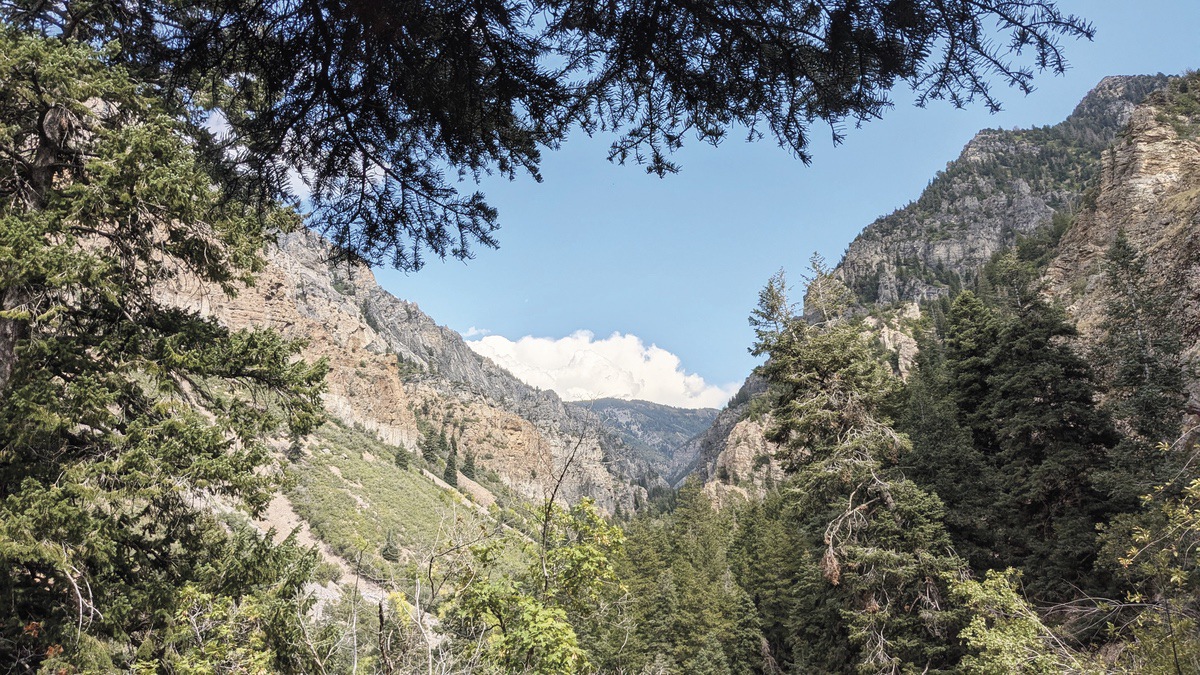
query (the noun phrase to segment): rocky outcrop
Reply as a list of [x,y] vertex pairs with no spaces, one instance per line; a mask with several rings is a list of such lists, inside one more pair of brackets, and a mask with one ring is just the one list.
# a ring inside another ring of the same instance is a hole
[[318,236],[305,231],[282,236],[266,253],[267,265],[253,284],[231,299],[203,284],[182,282],[161,291],[176,304],[194,308],[232,327],[273,327],[288,337],[305,339],[304,358],[326,358],[330,365],[325,402],[330,413],[347,423],[367,427],[387,443],[416,452],[422,426],[452,430],[462,451],[474,453],[481,467],[495,471],[504,483],[526,498],[540,499],[552,493],[561,475],[558,498],[569,503],[590,496],[605,510],[626,509],[645,501],[646,490],[633,482],[652,485],[662,481],[591,413],[563,403],[555,394],[532,388],[467,347],[459,334],[437,324],[414,304],[395,298],[379,287],[368,267],[330,262],[332,252]]
[[913,369],[918,352],[918,344],[915,337],[921,317],[920,306],[914,302],[908,302],[893,310],[866,317],[864,323],[870,335],[875,337],[880,346],[890,358],[894,374],[906,380]]
[[774,457],[776,446],[765,438],[769,421],[755,404],[766,391],[767,383],[760,375],[752,374],[726,407],[717,416],[709,428],[680,447],[675,453],[696,457],[693,462],[676,482],[676,487],[689,477],[694,476],[705,484],[705,488],[715,503],[722,503],[732,495],[746,496],[759,493],[769,485],[782,479],[782,472]]
[[[1046,275],[1047,291],[1065,305],[1085,339],[1098,337],[1104,330],[1105,307],[1110,299],[1104,283],[1104,259],[1118,233],[1123,231],[1130,244],[1142,254],[1148,266],[1145,281],[1156,293],[1172,299],[1173,319],[1182,327],[1192,363],[1200,363],[1200,97],[1200,75],[1174,81],[1168,89],[1150,96],[1132,115],[1126,132],[1105,154],[1094,200],[1082,211],[1072,228],[1065,234]],[[1200,383],[1193,383],[1193,401],[1200,401]]]
[[961,154],[931,181],[918,200],[868,225],[849,247],[837,271],[864,303],[890,304],[902,301],[919,301],[937,297],[971,278],[996,252],[1014,243],[1016,236],[1051,226],[1056,212],[1067,216],[1076,210],[1098,170],[1100,156],[1126,124],[1136,104],[1165,84],[1165,76],[1105,77],[1063,122],[1055,126],[1023,130],[983,130],[963,150]]
[[776,458],[777,445],[766,439],[767,430],[771,422],[769,415],[758,416],[750,415],[739,420],[731,426],[721,444],[721,448],[705,471],[709,477],[703,489],[716,506],[720,507],[734,500],[745,500],[758,497],[783,479],[784,474]]

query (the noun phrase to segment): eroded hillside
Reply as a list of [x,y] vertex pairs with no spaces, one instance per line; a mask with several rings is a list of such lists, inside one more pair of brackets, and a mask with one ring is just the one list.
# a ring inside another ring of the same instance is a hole
[[330,263],[330,251],[321,239],[304,231],[283,236],[266,254],[267,264],[254,285],[231,300],[199,284],[185,284],[171,290],[174,303],[199,309],[233,327],[256,326],[276,328],[288,337],[306,339],[305,358],[326,358],[330,365],[325,403],[330,413],[344,424],[358,426],[376,434],[382,441],[416,454],[422,438],[431,432],[452,438],[461,456],[471,453],[482,470],[494,471],[502,483],[525,498],[538,501],[553,493],[559,477],[563,477],[556,496],[567,503],[591,496],[604,510],[633,509],[645,499],[646,490],[633,482],[652,483],[657,479],[645,463],[632,457],[625,445],[589,412],[563,403],[555,394],[533,389],[468,348],[457,333],[438,325],[414,304],[395,298],[379,287],[369,269],[359,265]]

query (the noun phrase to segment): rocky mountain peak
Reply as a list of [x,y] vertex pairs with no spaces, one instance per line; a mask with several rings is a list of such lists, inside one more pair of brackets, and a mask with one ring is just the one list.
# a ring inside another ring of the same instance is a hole
[[1124,127],[1137,104],[1166,83],[1165,75],[1105,77],[1080,103],[1066,120],[1054,126],[1020,130],[991,129],[980,131],[929,185],[917,200],[867,226],[848,249],[837,271],[866,303],[892,304],[903,301],[921,301],[939,296],[967,280],[998,250],[1013,243],[1017,234],[1028,234],[1051,225],[1056,213],[1068,218],[1078,207],[1084,193],[1098,175],[1100,156]]

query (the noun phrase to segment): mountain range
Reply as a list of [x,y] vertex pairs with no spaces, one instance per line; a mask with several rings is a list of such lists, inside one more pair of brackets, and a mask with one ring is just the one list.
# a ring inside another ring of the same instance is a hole
[[[1154,292],[1168,298],[1172,317],[1181,326],[1187,348],[1185,360],[1194,365],[1200,357],[1200,142],[1200,111],[1185,79],[1155,75],[1105,77],[1061,124],[1024,130],[981,130],[914,201],[867,225],[851,244],[834,272],[853,290],[898,374],[906,375],[918,348],[915,337],[922,304],[946,296],[977,281],[985,264],[1004,249],[1026,244],[1044,249],[1040,263],[1044,296],[1065,308],[1088,345],[1104,337],[1103,319],[1109,298],[1103,287],[1103,256],[1120,233],[1149,261],[1146,277]],[[762,423],[750,400],[764,388],[751,376],[743,390],[693,446],[698,455],[694,470],[713,497],[762,485],[777,468],[763,459],[772,449],[762,436]],[[1200,378],[1190,377],[1189,425],[1200,408]]]
[[[724,410],[682,410],[645,402],[608,399],[566,404],[555,393],[533,388],[467,347],[459,334],[438,324],[415,305],[383,291],[368,267],[348,262],[318,236],[302,231],[280,236],[266,254],[267,264],[253,285],[231,300],[203,284],[182,282],[162,291],[177,305],[197,308],[233,327],[268,326],[307,341],[304,357],[329,361],[326,404],[332,423],[290,458],[300,483],[274,502],[265,525],[310,528],[331,561],[344,566],[352,537],[336,524],[355,520],[380,545],[399,531],[410,550],[418,545],[421,527],[412,526],[411,509],[464,508],[478,517],[505,520],[528,504],[551,498],[570,504],[588,496],[608,513],[629,513],[644,508],[654,496],[695,476],[718,503],[747,496],[782,479],[765,431],[771,419],[760,399],[766,384],[753,374]],[[915,201],[869,224],[853,242],[835,271],[856,293],[871,326],[899,375],[907,372],[916,353],[915,329],[926,303],[974,282],[984,264],[1003,249],[1037,237],[1049,250],[1043,265],[1046,294],[1067,308],[1086,337],[1103,333],[1100,258],[1120,231],[1152,260],[1151,278],[1174,299],[1172,308],[1190,341],[1193,362],[1200,325],[1200,114],[1177,103],[1178,81],[1159,75],[1104,78],[1062,123],[1033,130],[982,130]],[[399,480],[428,506],[388,505]],[[419,464],[417,474],[381,473],[370,466],[383,458],[396,465]]]

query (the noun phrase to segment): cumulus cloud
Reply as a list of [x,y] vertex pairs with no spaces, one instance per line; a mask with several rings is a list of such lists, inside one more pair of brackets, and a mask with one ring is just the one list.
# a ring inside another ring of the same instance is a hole
[[466,342],[476,352],[491,359],[531,386],[556,391],[564,400],[582,400],[607,397],[645,400],[672,406],[691,408],[723,406],[739,387],[740,383],[719,386],[707,383],[700,375],[687,373],[676,355],[653,344],[648,346],[635,335],[616,333],[598,341],[591,331],[581,330],[560,339],[525,336],[516,341],[495,334]]
[[466,331],[461,333],[464,338],[468,339],[490,335],[492,331],[487,329],[470,326]]

